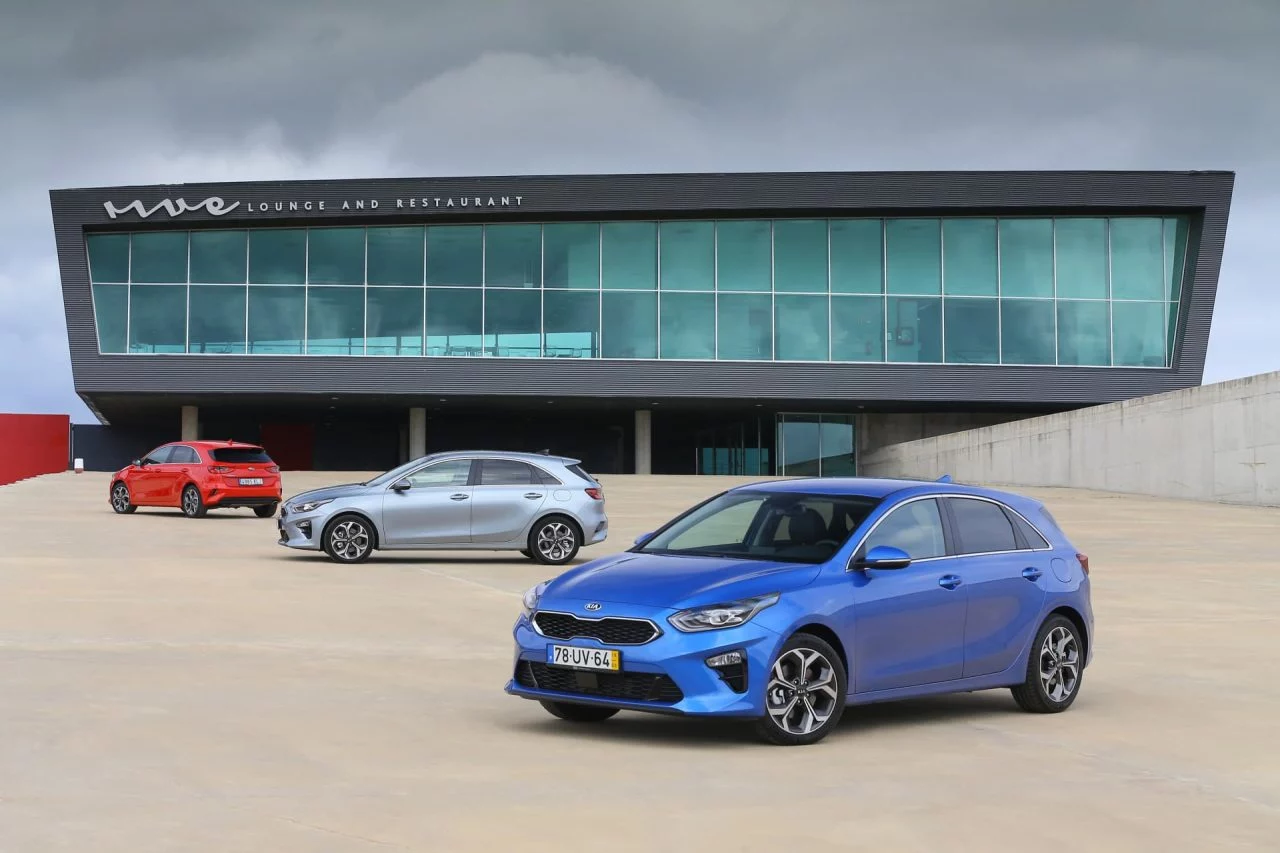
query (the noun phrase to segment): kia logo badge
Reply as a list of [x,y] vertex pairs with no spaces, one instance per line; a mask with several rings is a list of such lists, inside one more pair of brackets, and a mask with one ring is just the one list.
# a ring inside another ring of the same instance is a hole
[[585,610],[590,611],[597,611],[601,608],[601,604],[596,602],[592,602],[585,605]]

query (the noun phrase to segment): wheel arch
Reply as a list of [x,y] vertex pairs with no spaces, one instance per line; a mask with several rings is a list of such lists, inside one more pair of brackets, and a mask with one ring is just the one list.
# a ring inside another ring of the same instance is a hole
[[1091,638],[1083,615],[1072,606],[1064,604],[1056,607],[1044,616],[1046,621],[1056,615],[1064,617],[1073,623],[1079,633],[1084,647],[1081,651],[1081,658],[1087,662],[1091,645]]
[[827,625],[817,622],[809,622],[795,628],[788,636],[794,636],[798,634],[807,634],[817,637],[830,645],[838,654],[846,674],[846,684],[852,685],[852,674],[847,652],[837,633]]
[[372,540],[371,550],[376,550],[380,548],[380,532],[377,525],[368,513],[355,509],[344,509],[333,514],[324,524],[321,530],[321,542],[327,537],[333,525],[345,517],[356,516],[367,524],[371,532]]

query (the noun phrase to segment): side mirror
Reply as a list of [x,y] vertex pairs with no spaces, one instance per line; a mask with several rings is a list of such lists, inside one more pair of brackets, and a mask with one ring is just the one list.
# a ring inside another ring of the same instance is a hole
[[398,481],[391,486],[391,490],[398,492],[405,492],[411,488],[411,483],[407,479]]
[[862,558],[855,561],[853,567],[859,569],[893,570],[906,568],[912,561],[910,555],[902,549],[890,546],[874,546]]
[[130,464],[135,467],[141,467],[143,463],[138,459],[133,459]]
[[636,537],[634,541],[634,545],[638,546],[642,545],[650,539],[654,535],[650,532],[648,533],[643,533]]

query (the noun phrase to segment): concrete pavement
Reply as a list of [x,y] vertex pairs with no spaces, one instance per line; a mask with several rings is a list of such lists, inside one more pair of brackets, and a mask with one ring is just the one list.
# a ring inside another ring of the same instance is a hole
[[[850,709],[839,731],[814,748],[786,749],[757,745],[740,726],[625,714],[591,730],[560,724],[535,704],[504,695],[518,595],[549,572],[516,555],[377,555],[363,566],[343,567],[275,545],[275,523],[239,509],[189,521],[174,510],[114,516],[107,503],[105,474],[61,474],[0,489],[0,852],[53,851],[443,851],[862,850],[1273,850],[1280,846],[1280,767],[1274,730],[1280,702],[1275,656],[1280,647],[1280,510],[1035,489],[1091,558],[1098,631],[1095,661],[1070,712],[1048,717],[1021,714],[1005,691]],[[605,478],[613,535],[578,558],[602,556],[728,482],[719,478]],[[285,478],[289,492],[349,479],[341,474],[298,473]]]

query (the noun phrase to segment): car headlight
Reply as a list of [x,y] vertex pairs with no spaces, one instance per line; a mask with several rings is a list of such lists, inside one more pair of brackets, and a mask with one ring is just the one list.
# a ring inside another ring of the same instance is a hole
[[293,507],[293,512],[298,513],[305,513],[310,512],[318,508],[331,502],[333,499],[322,499],[303,502]]
[[544,581],[525,591],[522,600],[522,612],[525,617],[531,616],[536,608],[541,596],[548,585],[549,581]]
[[775,593],[724,604],[701,607],[681,611],[669,617],[671,624],[679,630],[685,632],[695,632],[742,626],[760,612],[776,603],[779,599],[779,594]]

